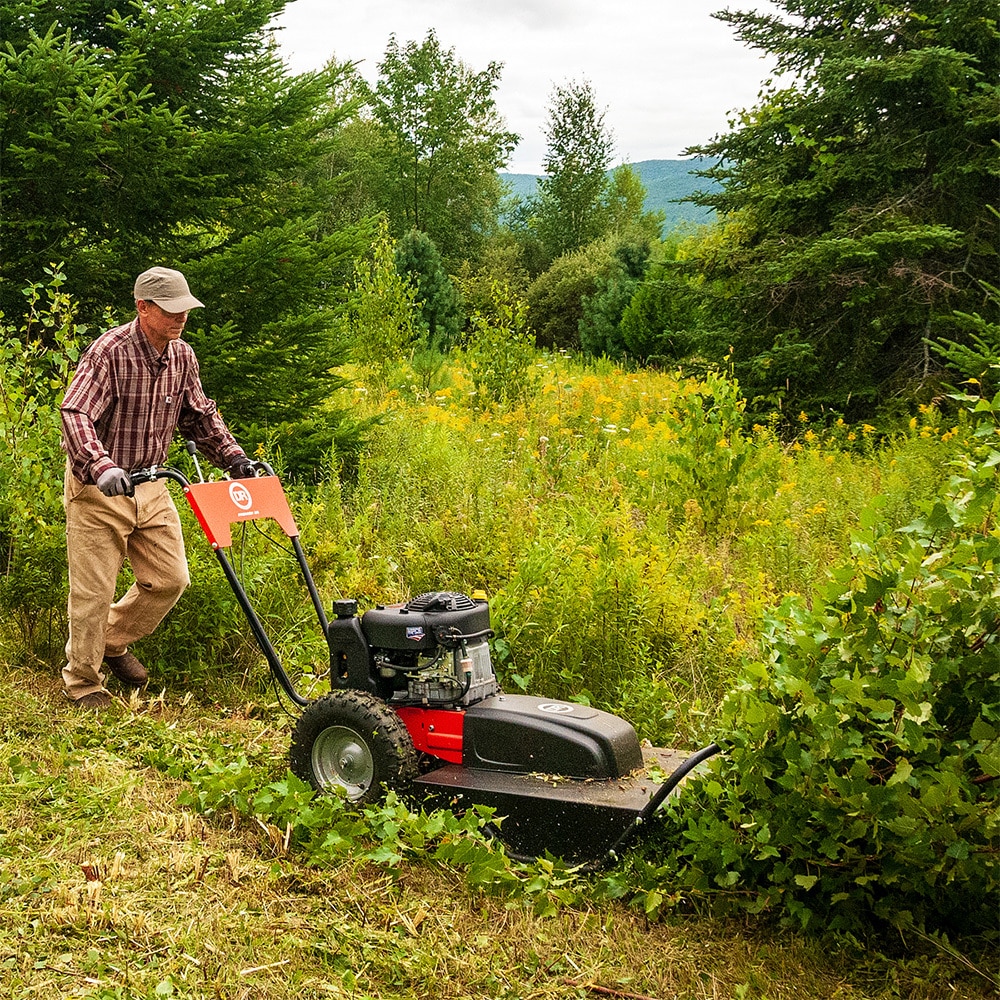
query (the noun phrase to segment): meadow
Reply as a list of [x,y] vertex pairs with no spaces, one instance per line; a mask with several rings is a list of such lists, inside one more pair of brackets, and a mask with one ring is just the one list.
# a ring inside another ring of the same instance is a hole
[[[656,840],[609,873],[589,879],[551,861],[517,866],[484,840],[475,821],[413,811],[396,799],[361,816],[316,801],[283,773],[289,726],[214,559],[184,507],[193,585],[161,629],[137,649],[154,674],[149,692],[123,700],[102,719],[75,714],[60,700],[58,674],[64,629],[56,494],[33,487],[34,516],[7,533],[3,657],[0,903],[0,996],[176,997],[487,997],[764,998],[986,997],[997,990],[995,953],[989,933],[955,937],[919,920],[901,928],[885,921],[838,934],[769,903],[755,916],[675,879]],[[747,418],[739,388],[722,370],[697,379],[600,363],[585,366],[562,355],[534,355],[503,403],[491,398],[474,359],[459,357],[428,375],[402,365],[387,382],[359,378],[330,403],[376,419],[360,456],[332,456],[315,481],[289,485],[293,508],[324,600],[355,596],[364,608],[430,590],[486,591],[492,605],[495,662],[504,688],[584,700],[623,715],[653,743],[694,749],[733,724],[722,709],[753,663],[768,662],[768,623],[791,594],[809,603],[842,567],[865,562],[861,537],[875,525],[888,546],[943,496],[981,426],[958,406],[926,407],[892,428],[801,419],[792,439]],[[303,686],[322,691],[327,662],[304,589],[294,583],[287,555],[251,530],[233,553],[284,658]],[[60,472],[27,462],[24,483]],[[279,434],[261,452],[282,469]],[[983,826],[996,807],[984,799],[974,820]],[[42,566],[23,554],[33,544],[48,555]],[[7,504],[19,497],[9,476]]]

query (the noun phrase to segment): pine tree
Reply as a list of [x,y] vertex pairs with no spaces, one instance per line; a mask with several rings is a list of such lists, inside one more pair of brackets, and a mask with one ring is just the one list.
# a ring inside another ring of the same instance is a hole
[[742,385],[760,393],[781,391],[797,411],[801,404],[868,409],[904,387],[924,386],[934,392],[934,367],[926,341],[955,330],[954,310],[995,309],[980,284],[998,274],[996,217],[989,208],[997,199],[998,80],[1000,76],[1000,39],[997,0],[919,0],[902,6],[867,0],[836,4],[814,0],[778,0],[778,14],[728,11],[720,15],[746,43],[771,54],[785,79],[736,122],[733,131],[691,151],[719,161],[707,174],[723,183],[720,190],[697,199],[726,216],[726,237],[708,254],[692,256],[693,267],[722,293],[714,299],[715,314],[737,330],[737,367]]
[[252,0],[207,4],[192,0],[162,5],[0,0],[0,21],[4,26],[0,67],[0,309],[14,317],[24,308],[21,289],[38,280],[51,261],[63,262],[67,289],[80,304],[80,317],[95,333],[108,306],[121,321],[133,314],[131,291],[136,274],[155,263],[181,268],[207,309],[192,312],[187,333],[200,354],[203,380],[237,428],[266,428],[305,418],[339,381],[333,370],[342,352],[336,336],[354,260],[371,238],[371,225],[338,230],[326,223],[340,180],[324,171],[330,140],[354,108],[336,97],[348,68],[331,63],[323,72],[290,76],[274,47],[269,25],[286,0]]
[[423,344],[432,351],[446,352],[455,344],[463,322],[459,295],[453,282],[444,269],[440,253],[428,234],[412,229],[397,244],[394,257],[397,271],[415,287],[418,322],[423,329]]

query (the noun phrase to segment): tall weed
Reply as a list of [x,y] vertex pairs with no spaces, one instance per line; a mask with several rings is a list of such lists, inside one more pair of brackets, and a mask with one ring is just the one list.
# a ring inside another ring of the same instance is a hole
[[[377,404],[380,421],[361,460],[357,483],[343,485],[342,575],[328,582],[373,603],[431,589],[486,589],[492,600],[497,660],[505,687],[589,699],[622,712],[652,738],[689,743],[707,732],[743,654],[755,643],[765,614],[788,592],[807,593],[845,554],[863,505],[878,495],[887,524],[898,526],[914,516],[918,503],[941,489],[946,459],[957,451],[956,438],[920,426],[876,444],[874,429],[839,426],[817,433],[804,424],[800,441],[784,443],[765,427],[745,428],[737,386],[713,372],[700,382],[649,371],[627,372],[602,362],[585,369],[564,357],[540,355],[533,368],[540,387],[533,400],[496,411],[483,408],[474,381],[460,364],[453,364],[445,388],[423,400],[390,391]],[[941,421],[929,410],[924,423]]]

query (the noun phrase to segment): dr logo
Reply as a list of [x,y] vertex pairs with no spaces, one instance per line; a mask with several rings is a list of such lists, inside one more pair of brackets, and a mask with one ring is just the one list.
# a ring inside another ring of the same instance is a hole
[[233,503],[241,510],[248,510],[253,504],[253,499],[248,489],[240,482],[235,481],[230,484],[228,492]]
[[573,706],[565,703],[541,703],[537,705],[539,711],[551,714],[571,714],[574,710]]

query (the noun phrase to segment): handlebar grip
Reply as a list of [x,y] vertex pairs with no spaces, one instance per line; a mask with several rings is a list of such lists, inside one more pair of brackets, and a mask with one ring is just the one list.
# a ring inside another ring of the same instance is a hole
[[172,467],[162,466],[152,466],[147,468],[133,470],[128,475],[133,486],[165,479],[173,480],[185,488],[189,485],[189,480],[180,472]]
[[140,469],[134,470],[129,472],[129,477],[133,487],[137,485],[154,481],[158,478],[157,470],[154,466],[153,468]]

